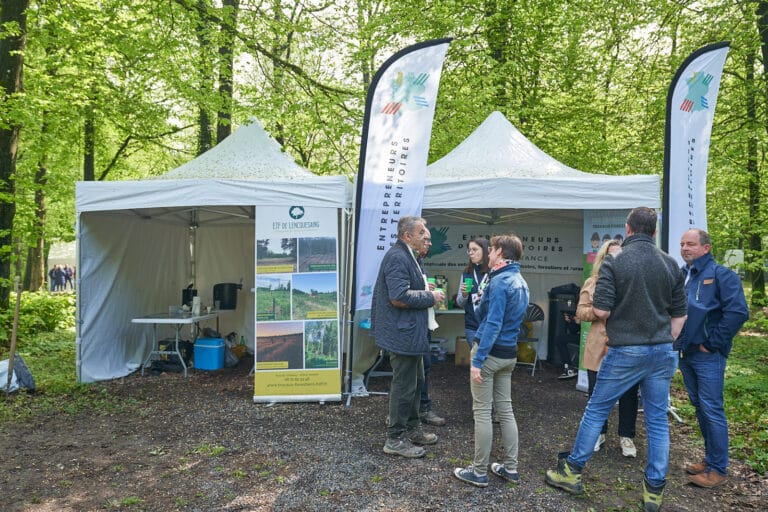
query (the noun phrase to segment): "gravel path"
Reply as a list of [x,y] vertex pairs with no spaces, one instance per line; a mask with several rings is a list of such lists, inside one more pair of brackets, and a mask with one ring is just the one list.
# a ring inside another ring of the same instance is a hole
[[[472,417],[466,367],[456,367],[450,361],[434,365],[431,380],[435,409],[447,418],[447,426],[427,428],[441,437],[423,459],[409,460],[383,454],[387,396],[352,399],[350,408],[343,403],[287,403],[270,406],[252,403],[253,382],[247,361],[236,368],[212,372],[192,371],[188,380],[178,374],[140,375],[96,385],[126,399],[122,412],[37,417],[29,421],[3,426],[0,433],[0,493],[3,511],[248,511],[393,511],[514,510],[539,511],[640,510],[642,470],[645,460],[645,437],[640,414],[637,460],[621,457],[613,413],[607,446],[593,457],[584,474],[586,496],[573,497],[544,485],[543,472],[556,464],[556,452],[570,448],[587,396],[574,389],[575,381],[558,381],[556,369],[547,366],[534,377],[523,367],[513,373],[513,402],[520,432],[520,484],[515,487],[491,475],[491,484],[482,490],[457,481],[452,474],[453,467],[467,465],[473,452]],[[671,462],[664,511],[768,510],[768,483],[734,460],[729,481],[720,488],[705,491],[686,484],[683,466],[703,456],[690,426],[673,423]],[[390,379],[377,377],[370,382],[373,390],[385,391]]]

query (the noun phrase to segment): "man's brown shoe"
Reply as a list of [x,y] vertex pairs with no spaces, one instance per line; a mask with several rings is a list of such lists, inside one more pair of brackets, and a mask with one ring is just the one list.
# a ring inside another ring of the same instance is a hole
[[702,461],[697,463],[690,464],[685,467],[685,471],[690,475],[694,475],[706,472],[707,468],[706,462]]
[[726,482],[727,477],[720,474],[713,470],[711,470],[694,475],[689,475],[689,482],[699,487],[710,488],[718,486]]

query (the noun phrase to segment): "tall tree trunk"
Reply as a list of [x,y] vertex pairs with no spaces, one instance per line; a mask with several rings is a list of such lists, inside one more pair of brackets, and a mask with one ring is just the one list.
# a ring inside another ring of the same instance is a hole
[[[764,277],[761,232],[756,229],[750,236],[749,243],[750,249],[759,259],[760,263],[752,276],[753,289],[752,294],[752,304],[757,306],[765,304],[765,275]],[[768,2],[760,1],[757,8],[758,20],[758,28],[761,44],[761,49],[763,68],[763,84],[768,76]],[[750,217],[758,220],[761,209],[760,182],[759,173],[756,168],[750,180],[749,192],[750,196]],[[763,90],[763,101],[768,101],[768,90]],[[765,127],[768,132],[768,119]]]
[[[35,176],[35,203],[34,236],[35,244],[28,247],[24,280],[24,289],[32,291],[39,291],[44,285],[46,273],[45,264],[45,228],[46,220],[45,187],[48,177],[48,171],[45,162],[45,158],[41,158]],[[47,127],[44,122],[42,132],[46,133]]]
[[757,126],[756,94],[754,76],[755,57],[754,53],[750,52],[746,57],[746,97],[747,123],[750,128],[750,133],[747,143],[747,160],[746,164],[748,175],[749,215],[750,221],[748,243],[748,261],[759,263],[750,265],[750,273],[752,284],[751,306],[759,307],[765,304],[765,281],[762,251],[762,231],[760,211],[760,177],[758,163],[758,140],[752,127]]
[[223,41],[219,48],[219,95],[220,107],[217,119],[217,144],[231,134],[232,126],[233,83],[234,65],[234,45],[236,37],[239,0],[223,0],[223,14],[221,18],[221,30],[223,34]]
[[196,34],[200,49],[200,97],[198,107],[198,122],[199,126],[198,143],[198,155],[202,154],[213,146],[212,134],[211,117],[208,111],[208,107],[203,99],[207,95],[207,91],[213,91],[213,79],[209,56],[209,50],[211,46],[209,33],[210,27],[209,18],[207,14],[208,10],[208,5],[206,0],[198,0],[198,11],[200,18],[196,30]]
[[[15,210],[15,185],[14,180],[20,130],[20,125],[13,119],[0,119],[0,309],[8,309],[11,285],[11,248]],[[0,92],[4,101],[23,91],[23,56],[26,44],[27,28],[26,11],[29,5],[29,0],[4,0],[0,9],[0,27],[18,25],[18,33],[9,34],[6,30],[0,42]]]
[[84,146],[83,151],[84,155],[83,170],[83,177],[84,181],[95,181],[95,129],[94,110],[92,105],[89,105],[87,109],[84,124]]

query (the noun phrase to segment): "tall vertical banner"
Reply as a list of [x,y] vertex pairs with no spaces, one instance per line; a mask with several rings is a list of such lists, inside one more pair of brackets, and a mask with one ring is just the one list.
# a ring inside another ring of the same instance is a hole
[[721,42],[701,48],[690,55],[679,68],[668,91],[665,137],[662,226],[661,247],[683,264],[678,250],[674,250],[678,245],[683,233],[690,228],[707,229],[706,206],[706,178],[711,132],[723,67],[729,48],[729,42]]
[[400,51],[388,59],[377,72],[368,91],[363,129],[356,191],[355,232],[352,312],[370,309],[373,290],[381,260],[386,252],[397,239],[397,223],[401,216],[421,215],[428,152],[442,66],[450,39],[438,39],[417,44]]

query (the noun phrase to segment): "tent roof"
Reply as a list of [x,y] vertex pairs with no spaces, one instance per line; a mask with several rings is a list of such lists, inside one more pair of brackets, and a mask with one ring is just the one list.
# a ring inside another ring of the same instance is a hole
[[220,143],[196,158],[156,178],[157,179],[185,179],[208,178],[245,179],[253,180],[268,179],[290,180],[315,175],[299,165],[290,157],[283,152],[280,144],[267,133],[256,118],[250,118],[248,122],[239,128]]
[[558,178],[566,177],[581,178],[590,175],[567,166],[544,152],[529,140],[498,111],[493,111],[483,123],[452,151],[428,167],[428,176],[433,177],[466,177],[468,171],[476,170],[482,172],[483,177],[545,178],[549,177]]
[[486,120],[460,144],[445,156],[428,166],[423,208],[529,208],[552,209],[621,209],[639,206],[659,207],[659,177],[654,175],[614,176],[582,172],[565,165],[545,153],[523,135],[498,111],[490,114]]
[[129,181],[81,182],[76,183],[76,208],[78,212],[120,210],[147,218],[162,216],[167,219],[177,218],[189,223],[189,212],[194,211],[196,215],[208,215],[216,219],[222,216],[252,220],[253,212],[241,206],[272,206],[349,207],[351,203],[351,185],[345,176],[318,176],[298,165],[282,151],[278,143],[267,134],[254,117],[248,123],[242,126],[219,144],[200,156],[154,179]]

